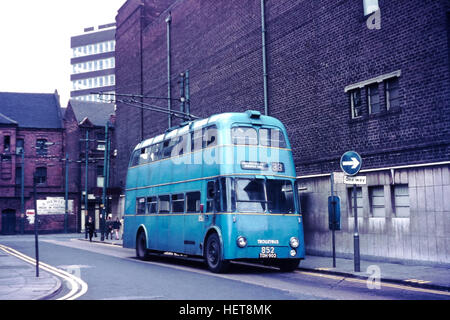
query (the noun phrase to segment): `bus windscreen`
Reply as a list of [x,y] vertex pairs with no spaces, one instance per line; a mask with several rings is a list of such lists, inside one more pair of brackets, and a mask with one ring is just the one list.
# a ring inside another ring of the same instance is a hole
[[276,214],[290,214],[295,213],[295,206],[292,182],[285,180],[274,180],[252,179],[236,179],[236,207],[239,212],[266,212]]

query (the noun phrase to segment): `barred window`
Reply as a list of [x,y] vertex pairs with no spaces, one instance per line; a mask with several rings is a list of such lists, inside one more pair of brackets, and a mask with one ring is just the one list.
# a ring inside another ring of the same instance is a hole
[[369,187],[370,202],[370,206],[371,212],[372,217],[377,217],[382,218],[386,217],[385,204],[384,191],[384,187],[382,186],[377,186],[373,187]]
[[350,94],[351,112],[353,120],[354,118],[362,117],[362,108],[361,91],[360,89],[356,89],[352,91],[351,90]]
[[396,217],[409,217],[410,215],[410,209],[409,190],[408,185],[395,185],[394,187],[393,185],[394,193],[394,202],[394,209]]
[[36,149],[37,155],[41,156],[45,156],[48,154],[48,150],[47,141],[46,139],[37,139],[36,144]]
[[380,101],[378,83],[373,84],[367,87],[368,98],[369,114],[375,114],[380,113]]
[[386,80],[385,90],[386,92],[386,106],[387,110],[388,110],[400,107],[399,86],[399,78],[398,79],[397,77]]
[[[362,217],[363,215],[363,199],[362,190],[361,186],[356,188],[357,200],[357,211],[358,217]],[[348,191],[348,196],[349,212],[349,216],[354,216],[354,203],[353,188],[349,188]]]

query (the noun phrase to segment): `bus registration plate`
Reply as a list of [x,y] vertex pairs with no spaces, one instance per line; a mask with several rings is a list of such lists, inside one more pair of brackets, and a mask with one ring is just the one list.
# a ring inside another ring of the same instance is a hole
[[261,247],[261,251],[259,255],[259,258],[276,258],[277,256],[277,254],[275,252],[275,247]]

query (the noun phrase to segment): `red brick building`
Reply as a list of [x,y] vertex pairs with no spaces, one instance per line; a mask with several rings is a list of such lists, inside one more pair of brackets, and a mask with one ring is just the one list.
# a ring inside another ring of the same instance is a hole
[[[10,93],[1,92],[0,97],[0,213],[0,234],[6,234],[25,233],[34,231],[34,214],[29,214],[35,209],[33,191],[33,177],[36,176],[36,191],[38,203],[38,212],[40,216],[39,232],[55,232],[64,230],[65,212],[65,195],[64,148],[65,138],[61,111],[58,94]],[[69,199],[75,201],[69,201],[68,230],[76,230],[76,218],[77,202],[74,194],[70,194]]]
[[[105,169],[105,149],[109,148],[109,167],[114,169],[114,125],[115,121],[114,110],[114,104],[83,101],[71,99],[64,115],[64,125],[66,132],[66,151],[70,159],[69,174],[72,178],[70,182],[70,190],[77,193],[78,200],[80,204],[77,213],[79,217],[78,230],[84,230],[86,215],[92,217],[98,230],[100,226],[100,218],[103,193],[103,185],[107,183],[107,212],[116,215],[116,208],[120,192],[114,193],[114,176],[110,174],[113,170]],[[87,212],[85,208],[86,204],[85,197],[87,189]],[[105,132],[105,127],[109,123],[108,133]],[[88,160],[86,168],[86,153]]]

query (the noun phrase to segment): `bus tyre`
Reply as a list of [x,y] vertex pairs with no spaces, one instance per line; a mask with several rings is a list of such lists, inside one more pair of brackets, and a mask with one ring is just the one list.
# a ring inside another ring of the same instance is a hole
[[291,272],[295,271],[298,267],[300,262],[300,259],[283,259],[285,260],[281,260],[278,262],[278,266],[282,272]]
[[141,230],[138,234],[136,240],[136,255],[138,259],[144,260],[148,258],[146,243],[146,237],[145,232]]
[[221,246],[219,237],[216,233],[212,233],[207,239],[205,250],[205,259],[209,270],[215,273],[221,273],[226,272],[229,266],[229,261],[222,259],[222,253]]

